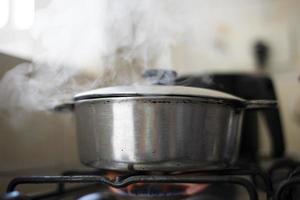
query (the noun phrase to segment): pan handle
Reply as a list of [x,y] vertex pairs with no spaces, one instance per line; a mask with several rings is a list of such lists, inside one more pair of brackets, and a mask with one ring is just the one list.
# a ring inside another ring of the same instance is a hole
[[273,100],[250,100],[245,103],[247,103],[246,108],[248,110],[253,110],[270,109],[276,109],[278,108],[277,103],[277,101]]
[[65,102],[61,104],[57,105],[53,107],[52,111],[59,112],[71,112],[73,111],[75,107],[75,103],[71,101],[69,102]]

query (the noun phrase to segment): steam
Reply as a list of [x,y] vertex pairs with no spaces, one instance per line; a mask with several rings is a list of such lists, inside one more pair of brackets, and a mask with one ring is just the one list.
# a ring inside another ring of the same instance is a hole
[[47,7],[37,11],[31,34],[36,44],[32,63],[24,63],[17,66],[5,74],[0,83],[0,109],[11,114],[18,113],[22,111],[44,111],[70,98],[78,92],[103,86],[136,83],[145,69],[172,67],[171,56],[171,49],[180,39],[184,29],[182,18],[181,1],[177,0],[85,0],[52,0]]

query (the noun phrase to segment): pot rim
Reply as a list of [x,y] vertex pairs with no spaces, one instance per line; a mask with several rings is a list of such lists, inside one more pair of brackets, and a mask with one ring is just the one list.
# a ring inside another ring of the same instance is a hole
[[125,86],[107,87],[80,93],[74,96],[74,101],[103,98],[128,97],[184,97],[188,98],[192,97],[202,99],[206,101],[210,99],[214,102],[217,100],[219,100],[227,104],[245,104],[246,100],[243,99],[230,94],[214,90],[209,89],[192,87],[180,86],[170,86],[152,85],[150,86]]
[[73,102],[73,104],[90,103],[98,102],[109,103],[132,101],[140,101],[148,103],[194,103],[201,103],[214,104],[218,104],[226,106],[230,106],[234,108],[239,108],[244,109],[248,106],[247,105],[246,101],[241,101],[227,100],[215,98],[199,97],[191,96],[187,96],[163,95],[165,96],[157,95],[144,95],[138,96],[135,95],[131,96],[111,96],[99,98],[95,97],[95,98],[91,97],[91,98],[77,100]]

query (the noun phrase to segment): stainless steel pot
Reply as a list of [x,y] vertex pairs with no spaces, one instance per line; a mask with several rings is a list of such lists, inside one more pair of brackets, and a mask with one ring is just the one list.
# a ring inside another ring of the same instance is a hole
[[83,93],[76,95],[72,103],[57,107],[60,109],[68,107],[73,109],[76,117],[77,131],[81,162],[91,167],[124,171],[131,170],[164,171],[177,171],[201,169],[220,168],[233,163],[238,155],[240,131],[244,110],[251,109],[274,108],[277,104],[273,101],[247,101],[231,95],[213,90],[179,86],[143,86],[133,87],[118,87],[104,88]]

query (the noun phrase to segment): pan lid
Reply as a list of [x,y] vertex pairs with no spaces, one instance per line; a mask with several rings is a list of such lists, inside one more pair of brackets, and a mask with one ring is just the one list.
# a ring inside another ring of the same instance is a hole
[[112,97],[126,97],[149,96],[171,96],[192,97],[199,97],[213,99],[225,100],[243,103],[245,100],[227,93],[209,89],[193,87],[179,86],[171,86],[153,85],[150,86],[120,86],[101,88],[80,93],[74,96],[75,101],[87,99],[103,98]]

